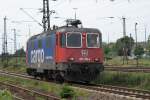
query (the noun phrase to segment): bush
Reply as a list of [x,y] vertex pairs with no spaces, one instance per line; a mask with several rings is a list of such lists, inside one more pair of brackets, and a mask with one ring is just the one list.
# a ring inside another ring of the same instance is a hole
[[60,93],[61,98],[71,98],[75,96],[75,93],[73,89],[67,85],[63,85],[62,90]]
[[2,90],[4,91],[0,91],[0,100],[13,100],[12,94],[7,90]]
[[125,72],[127,73],[121,72],[103,72],[94,82],[94,83],[99,84],[106,84],[110,85],[125,86],[127,87],[141,89],[150,90],[150,84],[149,86],[150,80],[150,74],[148,73],[134,73],[128,72],[130,73]]

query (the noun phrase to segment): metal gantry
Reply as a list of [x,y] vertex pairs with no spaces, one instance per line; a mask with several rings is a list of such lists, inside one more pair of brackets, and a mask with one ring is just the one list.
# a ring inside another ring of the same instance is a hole
[[123,35],[125,38],[126,34],[126,18],[124,17],[122,17],[123,21]]
[[15,64],[16,62],[15,66],[17,66],[18,62],[17,57],[17,48],[16,35],[16,29],[13,29],[14,33],[14,56],[16,61]]
[[[136,21],[135,26],[135,33],[136,45],[136,50],[138,46],[137,43],[137,27],[138,23]],[[138,68],[138,55],[136,55],[136,64]]]
[[8,64],[8,57],[7,44],[7,30],[6,25],[7,27],[7,23],[6,20],[7,22],[7,17],[5,15],[4,20],[4,30],[2,42],[2,59],[1,59],[4,66],[7,66]]
[[128,58],[127,55],[128,57],[127,52],[128,52],[127,45],[125,41],[126,33],[126,18],[124,17],[122,17],[123,23],[123,32],[124,42],[123,53],[123,65],[125,62],[124,61],[126,61],[128,65]]

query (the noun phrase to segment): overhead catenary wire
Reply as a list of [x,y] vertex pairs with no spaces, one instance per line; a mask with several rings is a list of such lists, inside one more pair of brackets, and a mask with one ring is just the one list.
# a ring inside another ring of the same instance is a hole
[[38,25],[43,27],[42,24],[33,17],[27,12],[22,8],[19,9],[22,11],[34,21],[35,21]]

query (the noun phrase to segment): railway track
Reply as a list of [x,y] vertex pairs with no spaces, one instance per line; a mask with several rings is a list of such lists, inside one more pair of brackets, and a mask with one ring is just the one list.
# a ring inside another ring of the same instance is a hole
[[[38,100],[36,98],[40,97],[44,99],[45,100],[60,100],[60,98],[54,96],[41,92],[25,88],[12,84],[3,82],[0,82],[0,86],[6,89],[6,88],[11,91],[14,95],[14,97],[13,95],[14,99],[21,100]],[[21,94],[21,98],[20,96]]]
[[99,92],[103,92],[116,94],[130,97],[134,97],[135,99],[150,100],[150,91],[140,90],[134,89],[123,87],[116,86],[106,85],[101,84],[97,85],[94,84],[84,85],[75,84],[74,86],[87,89]]
[[[45,100],[59,100],[61,99],[57,97],[49,94],[49,93],[39,91],[35,90],[31,90],[31,89],[24,88],[15,84],[10,84],[10,81],[9,83],[7,82],[1,82],[0,80],[0,89],[7,89],[11,91],[12,94],[13,92],[13,98],[16,100],[38,100],[35,98],[43,98]],[[27,79],[32,79],[32,80],[35,78],[22,74],[20,74],[9,72],[4,71],[0,70],[0,74],[7,75],[11,76],[16,77]]]
[[26,79],[36,79],[34,77],[30,76],[29,76],[26,74],[20,74],[13,72],[9,72],[4,70],[0,70],[0,74],[3,74],[11,76],[20,77]]
[[[71,83],[72,86],[81,88],[90,90],[99,92],[103,92],[116,94],[126,96],[138,98],[146,100],[150,100],[150,91],[142,90],[128,88],[124,87],[114,86],[109,85],[97,84],[99,85],[91,84],[77,84]],[[29,76],[18,74],[12,73],[1,71],[0,72],[1,73],[8,74],[8,75],[17,77],[21,77],[27,79],[34,79],[34,78]]]
[[148,67],[114,67],[106,66],[105,69],[107,71],[116,71],[129,72],[139,72],[150,73],[150,68]]

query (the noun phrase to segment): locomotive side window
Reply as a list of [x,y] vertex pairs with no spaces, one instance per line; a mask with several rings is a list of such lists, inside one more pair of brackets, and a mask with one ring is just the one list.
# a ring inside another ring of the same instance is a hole
[[82,43],[81,33],[77,33],[73,32],[71,33],[67,33],[67,37],[65,38],[67,38],[67,42],[65,43],[67,43],[67,47],[75,48],[73,47],[78,48],[82,47],[81,44],[82,44],[81,41]]
[[63,32],[60,36],[60,43],[61,47],[66,47],[66,36]]
[[49,48],[50,48],[50,36],[48,37],[46,37],[46,47]]
[[95,33],[87,33],[87,47],[98,48],[100,47],[100,40],[99,37],[100,39],[99,34]]
[[38,48],[42,48],[42,40],[40,38],[38,41]]
[[31,40],[31,48],[34,49],[34,40]]

